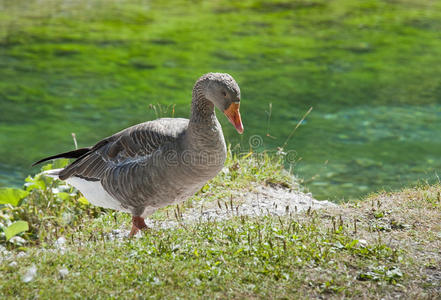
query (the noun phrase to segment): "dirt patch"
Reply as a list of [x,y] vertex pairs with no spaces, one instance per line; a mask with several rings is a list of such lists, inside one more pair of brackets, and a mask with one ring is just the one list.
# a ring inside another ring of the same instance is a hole
[[[170,228],[175,227],[182,223],[186,224],[194,222],[200,222],[227,219],[236,216],[254,216],[273,215],[280,216],[310,210],[332,208],[339,207],[335,204],[328,201],[320,201],[313,198],[311,194],[293,190],[278,186],[267,186],[257,185],[252,188],[252,191],[242,192],[238,192],[235,196],[228,199],[221,199],[213,203],[198,203],[190,208],[180,209],[176,207],[166,220],[158,221],[159,220],[146,219],[146,224],[151,228]],[[129,232],[127,227],[112,231],[114,236],[120,238],[126,238]]]

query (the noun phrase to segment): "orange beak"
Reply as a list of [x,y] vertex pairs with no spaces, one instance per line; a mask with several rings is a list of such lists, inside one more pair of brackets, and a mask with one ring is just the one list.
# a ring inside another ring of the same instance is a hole
[[232,103],[225,111],[224,109],[224,113],[232,124],[233,124],[238,132],[238,133],[242,134],[244,130],[239,110],[240,104],[238,103]]

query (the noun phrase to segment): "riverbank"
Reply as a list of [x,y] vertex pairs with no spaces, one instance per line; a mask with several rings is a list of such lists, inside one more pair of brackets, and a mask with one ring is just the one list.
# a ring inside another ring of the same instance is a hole
[[[283,169],[283,160],[279,157],[251,154],[239,158],[230,154],[224,170],[193,197],[182,205],[163,209],[153,215],[150,222],[150,230],[132,239],[125,238],[131,222],[128,215],[92,207],[77,192],[66,187],[60,182],[37,176],[28,179],[26,189],[30,192],[18,207],[1,207],[2,222],[8,217],[29,222],[30,230],[7,242],[1,234],[0,293],[8,298],[60,298],[64,297],[93,298],[207,298],[386,298],[422,299],[439,297],[441,282],[441,185],[423,186],[392,193],[378,193],[358,202],[338,205],[317,201],[303,191],[294,178]],[[290,198],[292,205],[284,206]]]

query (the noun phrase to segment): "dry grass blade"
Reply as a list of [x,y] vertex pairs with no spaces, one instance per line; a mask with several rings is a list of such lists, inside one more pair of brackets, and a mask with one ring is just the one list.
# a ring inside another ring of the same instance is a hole
[[313,107],[309,107],[311,108],[304,114],[302,118],[297,124],[293,130],[292,130],[287,139],[281,148],[284,149],[289,141],[290,140],[297,129],[305,119],[310,113],[312,111]]

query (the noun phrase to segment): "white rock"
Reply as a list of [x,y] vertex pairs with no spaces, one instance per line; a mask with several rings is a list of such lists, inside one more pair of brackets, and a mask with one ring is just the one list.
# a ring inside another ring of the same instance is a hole
[[7,254],[9,252],[4,246],[0,245],[0,253],[3,254]]
[[11,267],[15,267],[19,264],[15,261],[13,261],[9,263],[9,266]]
[[17,236],[15,236],[13,237],[8,241],[16,245],[22,245],[26,243],[26,240],[21,237]]
[[32,281],[36,275],[37,273],[37,267],[34,265],[32,265],[27,271],[25,275],[22,278],[22,282],[26,283]]
[[28,254],[22,251],[17,254],[17,258],[22,258],[28,256]]
[[358,244],[362,247],[366,247],[368,243],[367,242],[367,241],[363,239],[359,239],[361,240],[358,240]]
[[67,268],[63,268],[59,270],[59,274],[61,278],[62,279],[63,279],[69,274],[69,270]]
[[55,243],[55,246],[59,248],[64,246],[66,242],[67,241],[65,237],[62,236],[58,238]]

